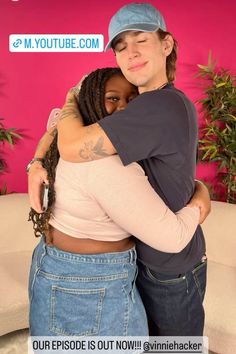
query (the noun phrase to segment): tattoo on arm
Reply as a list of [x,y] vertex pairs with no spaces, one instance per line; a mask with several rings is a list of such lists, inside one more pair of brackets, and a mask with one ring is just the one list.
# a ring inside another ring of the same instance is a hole
[[104,136],[103,138],[102,136],[98,138],[97,142],[94,143],[93,141],[85,142],[83,148],[79,150],[79,155],[83,160],[88,161],[89,161],[100,158],[110,156],[106,151],[103,146],[104,140]]
[[[43,144],[46,137],[46,134],[40,139],[35,151],[35,154],[39,152],[38,151]],[[49,134],[50,136],[54,138],[57,133],[57,128],[54,128]],[[51,146],[51,143],[50,144]]]
[[72,117],[78,119],[80,118],[80,115],[79,115],[77,110],[75,109],[63,109],[59,117],[59,119],[60,121],[68,117]]
[[74,106],[75,102],[75,98],[74,97],[70,97],[69,99],[68,97],[66,104],[73,104]]
[[68,98],[63,108],[59,117],[59,119],[60,121],[68,117],[72,117],[75,118],[80,119],[80,116],[77,105],[75,98],[76,97],[72,97]]

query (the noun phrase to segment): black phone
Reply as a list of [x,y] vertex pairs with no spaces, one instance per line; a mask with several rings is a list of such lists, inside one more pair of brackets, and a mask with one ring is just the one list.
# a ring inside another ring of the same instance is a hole
[[43,212],[45,212],[47,210],[48,206],[48,198],[49,186],[48,184],[44,184],[42,185],[41,194],[41,204]]

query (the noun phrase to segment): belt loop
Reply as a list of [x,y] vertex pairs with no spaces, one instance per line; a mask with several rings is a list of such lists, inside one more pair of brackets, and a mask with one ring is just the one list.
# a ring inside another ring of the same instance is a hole
[[136,263],[137,259],[137,253],[135,248],[133,249],[134,263]]
[[132,250],[133,249],[129,250],[130,258],[130,264],[134,263],[133,262],[133,255]]
[[136,264],[136,268],[134,277],[132,285],[131,296],[132,302],[135,303],[135,295],[136,281],[138,274],[138,268]]
[[130,253],[130,264],[132,264],[136,263],[137,255],[135,248],[134,248],[129,251]]
[[41,236],[40,244],[41,242],[42,244],[41,252],[40,256],[37,261],[37,268],[39,269],[41,265],[43,259],[46,254],[46,245],[45,241],[44,236]]

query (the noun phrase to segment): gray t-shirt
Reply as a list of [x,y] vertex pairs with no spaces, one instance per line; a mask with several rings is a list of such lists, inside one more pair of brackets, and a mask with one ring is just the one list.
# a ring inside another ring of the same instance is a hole
[[[197,121],[195,108],[188,98],[180,91],[169,84],[162,89],[143,93],[129,103],[126,109],[103,119],[99,123],[113,144],[124,165],[137,161],[143,168],[152,186],[172,211],[176,212],[188,203],[194,191],[194,181],[197,146]],[[199,226],[189,244],[179,253],[175,254],[156,251],[137,239],[137,250],[140,261],[156,271],[171,274],[180,274],[190,269],[194,264],[198,263],[205,252],[205,243],[202,230]]]

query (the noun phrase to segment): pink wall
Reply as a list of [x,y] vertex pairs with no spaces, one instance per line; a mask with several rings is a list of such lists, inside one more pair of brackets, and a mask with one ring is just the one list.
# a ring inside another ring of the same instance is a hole
[[[5,123],[7,127],[13,126],[22,129],[26,136],[13,151],[8,150],[6,155],[9,166],[9,172],[4,178],[7,182],[9,191],[25,192],[27,188],[27,177],[25,173],[25,166],[32,156],[38,140],[43,133],[49,112],[52,107],[61,106],[66,92],[85,73],[98,67],[111,66],[115,64],[112,53],[10,53],[8,49],[8,34],[65,33],[103,33],[107,41],[107,26],[110,16],[121,6],[131,1],[118,0],[114,1],[107,1],[87,0],[83,2],[78,0],[21,0],[17,1],[0,0],[0,22],[1,26],[0,43],[0,116],[5,118]],[[210,48],[219,65],[235,71],[236,26],[235,18],[236,8],[236,2],[232,0],[225,1],[219,0],[201,0],[197,1],[181,0],[149,0],[153,5],[159,8],[165,17],[168,29],[174,34],[179,43],[179,55],[176,85],[181,89],[194,101],[201,96],[201,91],[198,85],[198,81],[193,77],[198,63],[206,64],[208,52]],[[199,167],[197,173],[200,178],[209,174],[213,176],[215,171],[211,168]]]

